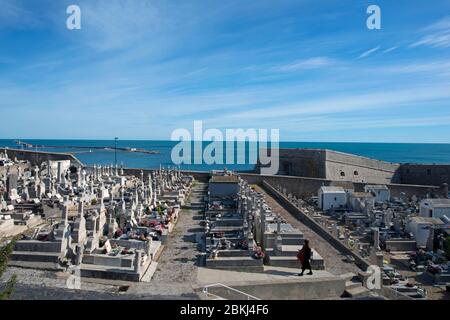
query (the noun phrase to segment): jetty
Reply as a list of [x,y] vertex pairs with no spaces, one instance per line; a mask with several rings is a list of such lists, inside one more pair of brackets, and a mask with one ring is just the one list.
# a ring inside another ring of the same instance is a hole
[[61,145],[41,145],[28,143],[20,140],[13,141],[18,145],[25,149],[40,149],[44,148],[49,149],[47,148],[56,149],[84,149],[91,150],[95,149],[96,150],[108,150],[112,151],[116,150],[126,152],[133,152],[149,154],[157,154],[161,153],[157,150],[149,150],[141,148],[123,147],[99,146],[83,146]]

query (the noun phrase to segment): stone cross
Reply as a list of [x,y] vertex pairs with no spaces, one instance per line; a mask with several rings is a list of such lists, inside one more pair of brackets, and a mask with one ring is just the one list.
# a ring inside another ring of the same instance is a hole
[[77,168],[77,186],[78,188],[81,187],[82,183],[82,181],[81,168]]
[[83,169],[81,172],[81,186],[84,187],[86,186],[86,171]]
[[60,184],[61,184],[62,180],[61,177],[62,179],[62,163],[60,162],[58,162],[57,169],[57,183]]

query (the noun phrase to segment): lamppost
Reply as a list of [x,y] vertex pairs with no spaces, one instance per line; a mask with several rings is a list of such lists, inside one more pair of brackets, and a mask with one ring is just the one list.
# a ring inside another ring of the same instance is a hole
[[120,138],[116,137],[114,138],[115,144],[115,167],[117,167],[117,140]]

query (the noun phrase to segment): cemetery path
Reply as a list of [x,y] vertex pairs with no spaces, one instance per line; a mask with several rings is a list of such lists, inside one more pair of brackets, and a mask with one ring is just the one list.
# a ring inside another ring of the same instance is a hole
[[357,274],[360,269],[353,263],[348,263],[343,261],[344,256],[328,242],[311,229],[302,223],[293,216],[285,209],[272,197],[266,193],[264,189],[255,185],[255,189],[263,194],[267,204],[275,212],[279,214],[284,219],[294,227],[303,232],[305,238],[310,240],[310,245],[324,258],[325,270],[333,274],[338,275],[350,272]]
[[188,202],[182,210],[177,223],[173,231],[169,236],[158,263],[157,269],[150,282],[146,283],[142,282],[131,285],[127,293],[129,294],[155,298],[161,297],[198,299],[198,295],[194,293],[193,286],[197,280],[197,265],[199,253],[197,239],[204,229],[200,227],[199,223],[203,218],[202,213],[204,206],[203,201],[206,185],[198,182],[193,188]]

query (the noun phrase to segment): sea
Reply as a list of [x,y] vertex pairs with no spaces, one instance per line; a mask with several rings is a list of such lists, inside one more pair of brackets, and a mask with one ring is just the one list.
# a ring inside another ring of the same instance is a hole
[[[38,147],[22,147],[16,143],[16,140],[0,140],[0,147],[16,148],[30,150],[71,153],[86,165],[107,165],[114,164],[117,157],[117,164],[125,167],[155,169],[161,166],[168,167],[178,166],[172,160],[172,150],[180,142],[176,141],[146,140],[117,140],[117,148],[134,148],[140,150],[157,151],[154,154],[150,153],[132,152],[121,150],[115,150],[115,140],[50,140],[22,139],[21,141]],[[390,162],[402,163],[450,164],[450,144],[393,143],[352,143],[330,142],[279,142],[280,148],[295,148],[328,149],[357,155]],[[237,154],[240,146],[235,143],[233,152],[235,156],[235,164],[208,164],[203,161],[201,164],[192,164],[186,163],[178,165],[182,169],[203,171],[227,169],[238,171],[248,171],[254,169],[254,163],[250,160],[249,153],[250,148],[248,142],[245,145],[246,154],[245,161],[237,163]],[[218,151],[215,157],[225,160],[227,144],[223,143],[223,152]],[[203,142],[202,149],[206,148],[211,142]],[[195,148],[192,143],[190,153],[194,154]],[[185,148],[186,154],[189,150]]]

